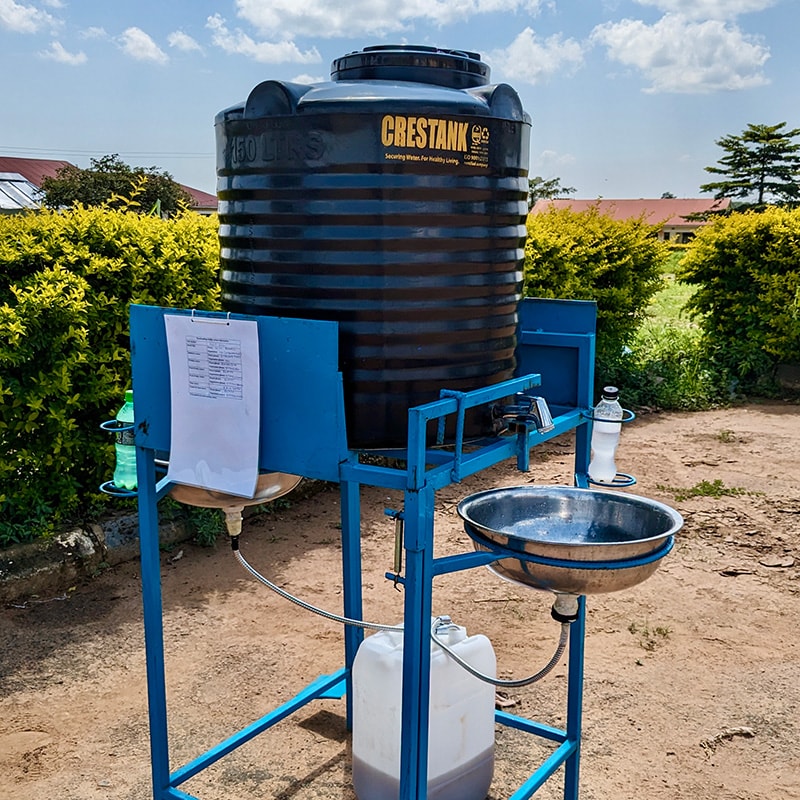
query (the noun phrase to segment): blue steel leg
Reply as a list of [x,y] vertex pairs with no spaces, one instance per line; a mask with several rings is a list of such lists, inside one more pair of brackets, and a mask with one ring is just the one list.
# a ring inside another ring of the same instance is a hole
[[[353,619],[363,619],[363,608],[361,582],[360,499],[360,484],[352,481],[342,481],[340,485],[341,507],[344,616]],[[357,651],[364,637],[363,629],[347,624],[344,629],[346,681],[346,719],[348,731],[352,728],[352,666]]]
[[590,445],[590,435],[591,429],[589,423],[585,422],[577,427],[576,432],[575,459],[575,485],[580,488],[588,488],[589,484],[588,477],[588,470],[591,452]]
[[428,729],[430,682],[430,624],[432,609],[433,559],[432,555],[434,491],[427,487],[418,492],[406,491],[405,496],[405,538],[406,572],[404,614],[404,635],[400,787],[399,800],[427,800]]
[[565,763],[564,788],[564,800],[578,800],[581,738],[582,734],[582,711],[584,664],[585,611],[586,597],[582,595],[579,599],[578,619],[571,624],[569,642],[567,720],[566,728],[568,740],[575,743],[575,749]]
[[137,446],[138,504],[144,627],[145,640],[153,797],[157,800],[162,800],[170,782],[169,765],[163,631],[158,516],[154,456],[154,452]]

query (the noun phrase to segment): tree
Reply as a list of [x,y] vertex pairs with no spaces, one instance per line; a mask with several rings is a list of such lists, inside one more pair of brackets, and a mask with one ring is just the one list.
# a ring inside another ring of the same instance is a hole
[[714,175],[724,176],[722,180],[711,182],[700,186],[701,192],[714,192],[715,199],[728,198],[755,199],[755,204],[762,205],[770,198],[778,201],[789,202],[800,200],[800,144],[792,140],[800,135],[800,128],[785,131],[786,122],[775,125],[749,124],[741,135],[727,135],[715,142],[727,153],[717,162],[719,166],[705,167],[706,171]]
[[156,168],[131,167],[123,162],[116,153],[92,160],[89,169],[82,169],[70,164],[60,169],[54,177],[45,178],[42,182],[43,202],[45,206],[56,209],[71,206],[78,203],[88,207],[102,205],[112,208],[133,209],[146,214],[157,208],[165,215],[176,213],[182,206],[190,204],[192,198],[169,174]]
[[542,199],[553,199],[560,198],[578,191],[573,187],[563,187],[559,178],[545,179],[540,176],[537,176],[529,179],[528,200],[528,208],[531,209],[537,200]]

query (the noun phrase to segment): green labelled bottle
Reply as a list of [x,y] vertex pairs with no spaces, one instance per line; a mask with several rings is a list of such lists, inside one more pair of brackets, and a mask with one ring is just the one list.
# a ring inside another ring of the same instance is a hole
[[113,482],[118,489],[133,490],[137,488],[136,453],[133,425],[134,421],[133,390],[126,390],[125,401],[116,416],[118,427],[124,429],[117,431],[115,440],[116,460]]

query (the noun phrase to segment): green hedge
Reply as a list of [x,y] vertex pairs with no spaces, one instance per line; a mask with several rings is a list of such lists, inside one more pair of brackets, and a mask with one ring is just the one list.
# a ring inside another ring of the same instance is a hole
[[591,208],[580,213],[566,209],[551,209],[544,213],[529,216],[524,271],[524,296],[535,297],[594,300],[598,308],[597,339],[598,371],[604,370],[604,365],[619,358],[625,347],[630,345],[641,322],[645,319],[650,300],[662,285],[662,271],[670,250],[656,238],[656,230],[641,219],[618,221]]
[[101,499],[96,489],[113,471],[113,442],[97,426],[115,415],[130,381],[128,310],[130,302],[178,307],[213,309],[219,307],[217,220],[189,213],[172,220],[98,208],[0,216],[0,545],[30,539],[75,514],[83,514]]
[[718,218],[699,232],[678,271],[680,281],[698,286],[687,307],[698,319],[710,357],[737,380],[744,390],[769,388],[779,363],[800,363],[800,209],[788,210],[772,207],[760,213],[748,212]]

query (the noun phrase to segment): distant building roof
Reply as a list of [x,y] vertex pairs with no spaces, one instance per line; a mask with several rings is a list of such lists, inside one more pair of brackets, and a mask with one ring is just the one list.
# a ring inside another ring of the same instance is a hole
[[[17,158],[0,156],[0,173],[14,173],[20,176],[31,184],[37,189],[41,187],[43,179],[47,177],[54,177],[61,168],[67,166],[73,166],[70,161],[60,160],[24,158]],[[188,186],[180,184],[182,188],[190,194],[193,199],[192,209],[198,212],[207,214],[216,212],[218,207],[218,201],[216,196]],[[38,203],[23,207],[37,207]],[[0,208],[3,208],[1,200]]]
[[662,199],[597,199],[593,200],[573,199],[538,200],[531,210],[531,214],[544,213],[551,208],[561,209],[568,208],[576,212],[582,212],[594,207],[602,214],[618,220],[625,220],[635,218],[643,218],[648,224],[668,226],[700,225],[698,221],[686,220],[689,216],[716,211],[723,211],[730,208],[730,199],[721,199],[666,198]]
[[72,165],[68,161],[62,160],[37,159],[4,157],[0,155],[0,172],[18,173],[40,189],[44,177],[55,177],[60,168]]
[[21,211],[25,209],[39,207],[38,188],[21,174],[10,172],[0,172],[0,213],[8,213]]
[[217,196],[182,184],[179,185],[193,198],[193,209],[201,213],[216,213],[218,209],[218,200]]

